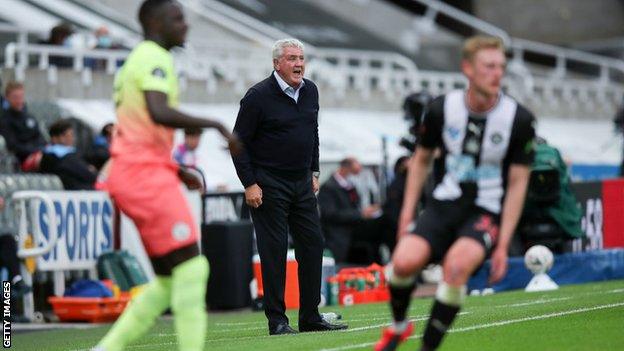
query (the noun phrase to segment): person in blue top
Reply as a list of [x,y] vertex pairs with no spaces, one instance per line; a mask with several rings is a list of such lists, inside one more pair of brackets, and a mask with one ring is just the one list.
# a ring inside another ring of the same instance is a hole
[[72,125],[70,121],[62,119],[52,124],[49,128],[49,132],[51,139],[51,143],[44,148],[39,168],[39,172],[54,174],[60,178],[66,190],[93,190],[95,181],[97,176],[96,169],[85,162],[77,152],[74,143],[74,134]]

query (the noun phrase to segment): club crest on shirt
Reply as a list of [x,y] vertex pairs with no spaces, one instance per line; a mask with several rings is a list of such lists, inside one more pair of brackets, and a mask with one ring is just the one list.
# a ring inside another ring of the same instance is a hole
[[28,118],[26,121],[26,126],[30,129],[34,128],[36,127],[36,123],[34,119],[32,118]]
[[158,67],[154,69],[153,69],[151,73],[152,75],[153,76],[161,78],[165,78],[166,76],[164,70]]
[[503,138],[501,134],[497,132],[496,132],[492,134],[490,140],[491,138],[492,143],[496,145],[502,142]]
[[190,236],[191,232],[191,229],[187,223],[183,222],[176,222],[172,229],[172,235],[174,239],[180,242],[187,240]]

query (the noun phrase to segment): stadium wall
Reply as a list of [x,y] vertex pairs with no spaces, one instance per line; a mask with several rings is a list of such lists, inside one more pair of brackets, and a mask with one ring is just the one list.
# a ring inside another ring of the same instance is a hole
[[[573,188],[583,209],[584,216],[582,220],[586,238],[575,240],[573,246],[574,252],[555,256],[554,266],[548,274],[558,285],[575,284],[624,278],[624,179],[612,179],[599,182],[574,183]],[[524,288],[532,278],[532,274],[525,266],[523,257],[515,257],[509,259],[508,273],[503,280],[491,287],[496,291],[500,291]],[[471,279],[468,284],[470,290],[481,290],[488,287],[490,264],[489,259],[484,265]]]

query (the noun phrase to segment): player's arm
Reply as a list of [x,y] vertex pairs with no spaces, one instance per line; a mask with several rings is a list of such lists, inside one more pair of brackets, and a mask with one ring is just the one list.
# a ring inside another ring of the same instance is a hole
[[496,247],[492,255],[492,265],[490,275],[490,282],[493,283],[500,281],[506,273],[508,252],[509,246],[522,212],[530,175],[530,168],[526,165],[512,164],[509,169],[507,190],[505,199],[503,204],[499,237]]
[[434,157],[435,149],[442,143],[442,130],[444,118],[443,111],[444,101],[444,97],[438,97],[428,107],[421,124],[418,133],[418,144],[415,152],[409,161],[403,203],[399,218],[397,238],[398,239],[405,234],[414,217],[418,202],[422,194],[422,190],[428,175],[431,163]]
[[530,168],[534,155],[534,148],[535,130],[533,125],[534,121],[534,117],[527,111],[523,109],[519,112],[526,115],[517,119],[517,125],[514,125],[510,152],[511,164],[508,171],[506,193],[501,213],[501,222],[499,236],[495,250],[493,251],[491,260],[490,283],[494,283],[500,281],[506,273],[507,269],[507,262],[509,246],[522,212],[530,176]]
[[182,165],[178,169],[178,174],[179,178],[186,186],[190,190],[198,190],[202,192],[204,191],[204,185],[201,179],[195,174]]
[[530,167],[526,165],[512,164],[509,170],[507,192],[506,197],[503,204],[499,239],[496,248],[507,251],[512,237],[522,212],[530,175]]
[[409,161],[408,168],[408,173],[405,186],[405,192],[400,216],[397,236],[400,237],[405,234],[409,225],[413,220],[417,204],[422,192],[423,187],[427,177],[430,165],[433,159],[434,149],[431,149],[419,146],[414,154]]
[[234,153],[238,153],[241,147],[237,137],[232,133],[222,124],[216,121],[209,119],[198,118],[190,116],[176,109],[172,108],[168,105],[168,97],[164,92],[158,91],[144,91],[147,108],[151,117],[154,122],[168,127],[177,128],[199,127],[200,128],[214,128],[227,139],[230,150]]

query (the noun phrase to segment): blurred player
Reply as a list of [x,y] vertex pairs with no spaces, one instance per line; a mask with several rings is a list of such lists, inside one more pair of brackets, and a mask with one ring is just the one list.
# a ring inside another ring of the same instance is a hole
[[96,350],[114,351],[123,349],[129,343],[145,334],[162,312],[171,307],[175,317],[175,325],[180,351],[203,350],[207,319],[205,308],[205,293],[208,274],[208,263],[204,256],[199,255],[197,243],[198,234],[187,203],[179,187],[180,179],[192,187],[198,187],[198,180],[181,171],[171,158],[174,128],[198,127],[203,128],[216,128],[228,141],[230,149],[235,153],[239,151],[239,142],[219,122],[187,116],[175,109],[178,104],[178,87],[170,48],[183,45],[188,27],[179,3],[171,0],[146,0],[141,5],[138,16],[146,38],[132,52],[116,77],[114,96],[118,121],[111,148],[112,158],[106,188],[120,209],[134,221],[157,276],[130,305],[97,346]]
[[[387,273],[391,294],[391,306],[394,324],[383,332],[381,340],[375,345],[375,350],[393,350],[412,333],[413,323],[405,319],[411,296],[416,284],[416,275],[428,262],[443,261],[443,280],[439,283],[429,320],[424,332],[421,350],[436,350],[455,318],[465,298],[467,280],[491,253],[490,282],[499,281],[506,273],[509,244],[522,210],[529,177],[529,166],[533,157],[534,131],[532,114],[511,98],[501,92],[501,81],[504,75],[506,61],[502,41],[497,38],[478,36],[465,41],[462,55],[462,71],[469,81],[468,90],[457,90],[433,100],[421,126],[419,143],[410,162],[403,207],[399,221],[399,241]],[[414,224],[413,218],[436,147],[440,149],[441,157],[436,160],[435,185],[432,197]]]

